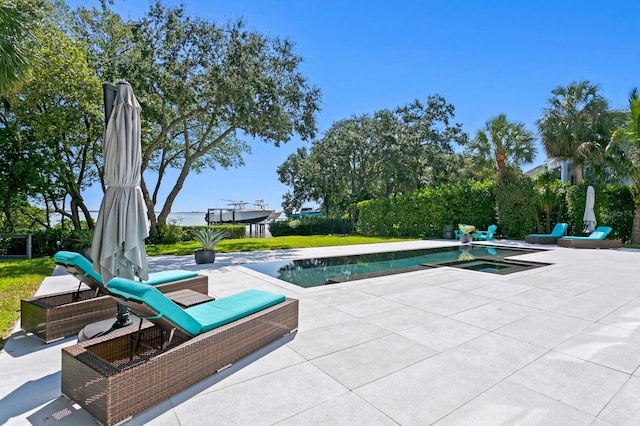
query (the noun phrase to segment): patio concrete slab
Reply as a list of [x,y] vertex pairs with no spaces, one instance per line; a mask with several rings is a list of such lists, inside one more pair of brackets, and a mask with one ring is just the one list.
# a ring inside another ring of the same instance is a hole
[[[300,300],[299,329],[132,418],[127,425],[299,425],[370,425],[452,425],[515,424],[613,426],[640,424],[640,337],[640,250],[577,250],[546,246],[544,251],[518,257],[551,263],[546,267],[500,276],[446,267],[305,289],[253,271],[242,265],[254,262],[458,245],[457,241],[425,241],[262,252],[218,254],[214,265],[194,265],[193,256],[161,256],[148,258],[151,270],[186,269],[209,275],[210,294],[221,298],[252,287],[280,293]],[[37,424],[87,425],[96,423],[86,412],[60,395],[60,350],[76,341],[70,338],[46,345],[16,328],[0,354],[0,423],[12,425]],[[41,284],[38,295],[75,288],[78,282],[58,269]],[[489,244],[532,247],[524,242],[503,240]]]
[[366,342],[356,346],[312,360],[313,364],[351,390],[359,387],[437,354],[438,352],[413,340],[394,334]]
[[612,400],[629,378],[627,374],[605,367],[552,351],[512,375],[509,379],[514,382],[586,412],[595,416]]
[[529,316],[539,310],[507,302],[498,301],[484,305],[459,313],[450,316],[452,319],[484,328],[488,330],[494,330],[514,322],[520,319]]
[[483,426],[506,425],[537,425],[542,426],[559,425],[588,425],[594,420],[594,416],[510,381],[506,380],[498,384],[436,423],[437,426],[453,426],[466,425]]
[[597,364],[631,374],[640,366],[640,333],[638,332],[602,324],[594,324],[588,328],[555,348],[556,351]]
[[443,351],[451,348],[487,333],[485,329],[447,318],[432,321],[426,324],[398,332],[401,335],[410,338],[420,343],[439,351]]

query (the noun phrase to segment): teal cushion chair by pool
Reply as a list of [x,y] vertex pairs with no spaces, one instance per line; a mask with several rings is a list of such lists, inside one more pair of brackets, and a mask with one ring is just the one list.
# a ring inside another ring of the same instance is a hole
[[168,331],[175,329],[190,337],[194,336],[221,326],[279,303],[285,301],[285,296],[260,290],[249,290],[233,295],[183,309],[154,287],[136,281],[123,278],[115,277],[107,285],[108,291],[122,304],[128,307],[132,313],[140,318],[145,319]]
[[562,247],[575,248],[590,248],[594,249],[607,248],[617,248],[621,247],[621,240],[610,240],[605,238],[611,233],[612,228],[607,226],[599,226],[588,236],[583,237],[579,236],[565,236],[557,240],[557,244]]
[[568,228],[568,223],[557,223],[554,227],[551,233],[547,234],[530,234],[524,238],[527,243],[538,244],[557,244],[557,240],[563,236],[566,232]]
[[561,239],[572,240],[604,240],[608,234],[609,235],[612,230],[612,227],[603,226],[599,226],[588,236],[565,236]]
[[[116,318],[117,306],[104,285],[102,277],[93,270],[91,261],[79,253],[67,251],[58,251],[53,257],[55,264],[80,281],[76,289],[29,298],[21,299],[21,327],[25,332],[33,334],[48,343],[66,337],[78,334],[87,325]],[[208,295],[208,276],[185,270],[171,270],[151,273],[148,281],[144,281],[144,285],[153,286],[165,293],[173,294],[190,291]],[[83,287],[82,283],[90,288]]]
[[495,233],[497,229],[497,225],[490,225],[487,230],[488,231],[480,231],[474,232],[471,237],[475,240],[484,241],[489,241],[493,240],[493,236]]
[[141,318],[138,329],[120,329],[110,334],[108,338],[100,337],[62,348],[61,393],[82,407],[101,424],[115,425],[197,383],[264,347],[271,345],[267,350],[273,350],[293,337],[291,333],[298,329],[298,301],[279,294],[253,289],[184,309],[153,287],[137,281],[115,277],[106,286],[112,298],[125,305]]

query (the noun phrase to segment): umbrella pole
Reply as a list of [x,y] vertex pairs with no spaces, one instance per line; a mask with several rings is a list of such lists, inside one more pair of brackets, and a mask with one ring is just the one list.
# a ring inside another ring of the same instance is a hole
[[116,317],[116,322],[112,325],[112,329],[116,329],[124,327],[130,324],[129,315],[129,309],[125,306],[118,303],[117,306],[118,309]]

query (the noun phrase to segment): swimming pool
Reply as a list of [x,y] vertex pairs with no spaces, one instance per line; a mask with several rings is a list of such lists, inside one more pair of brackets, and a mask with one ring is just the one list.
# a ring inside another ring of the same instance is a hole
[[278,279],[306,288],[355,280],[445,266],[496,274],[506,274],[547,265],[542,263],[512,260],[507,257],[540,251],[540,250],[477,245],[463,246],[456,245],[447,247],[354,255],[256,263],[244,264],[245,267]]

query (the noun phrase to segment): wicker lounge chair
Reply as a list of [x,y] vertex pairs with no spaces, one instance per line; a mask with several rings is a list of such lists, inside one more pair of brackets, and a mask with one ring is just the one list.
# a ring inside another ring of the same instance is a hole
[[[79,253],[62,251],[54,254],[54,260],[58,266],[70,273],[80,281],[77,290],[57,293],[24,299],[21,300],[21,328],[25,331],[31,333],[40,338],[46,343],[77,334],[83,327],[90,323],[115,318],[117,310],[117,305],[103,285],[101,276],[93,271],[91,262]],[[191,271],[174,270],[154,273],[150,274],[150,279],[144,283],[155,286],[161,291],[167,293],[188,290],[208,295],[208,277]],[[82,289],[81,283],[86,284],[91,289]]]
[[573,236],[566,236],[558,239],[558,245],[562,247],[575,248],[588,248],[592,249],[605,248],[621,248],[621,240],[609,240],[605,239],[613,229],[611,227],[601,226],[595,229],[590,235],[585,237]]
[[558,239],[562,237],[566,232],[568,227],[568,223],[557,223],[554,227],[551,233],[547,234],[530,234],[525,237],[525,242],[533,244],[546,244],[548,245],[557,244]]
[[497,229],[497,225],[490,225],[487,230],[488,231],[477,231],[473,233],[472,232],[472,236],[473,240],[484,241],[489,241],[493,240],[493,236]]
[[107,338],[101,337],[64,348],[62,352],[62,393],[82,407],[102,424],[110,425],[118,423],[190,386],[264,346],[297,329],[298,323],[298,301],[273,293],[251,290],[182,310],[154,288],[115,277],[107,286],[118,301],[129,306],[132,313],[141,317],[139,332],[120,330]]

